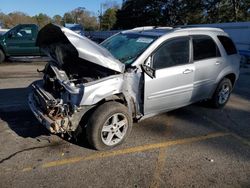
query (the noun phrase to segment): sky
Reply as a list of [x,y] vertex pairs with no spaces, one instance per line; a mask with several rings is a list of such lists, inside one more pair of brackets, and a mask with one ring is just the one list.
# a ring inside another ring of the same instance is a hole
[[[14,11],[20,11],[26,13],[31,16],[33,16],[39,13],[44,13],[52,17],[57,14],[63,16],[64,13],[72,10],[78,7],[84,7],[88,10],[96,14],[97,15],[101,3],[104,3],[108,0],[0,0],[0,12],[7,14]],[[122,0],[114,0],[118,3],[121,4]]]

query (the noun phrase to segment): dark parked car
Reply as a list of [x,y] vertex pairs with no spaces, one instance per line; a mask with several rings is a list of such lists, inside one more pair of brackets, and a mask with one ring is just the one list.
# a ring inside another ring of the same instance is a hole
[[44,54],[40,51],[40,48],[36,46],[36,40],[39,29],[37,25],[33,24],[20,24],[11,29],[2,35],[0,35],[0,63],[4,61],[7,57],[16,56],[40,56]]

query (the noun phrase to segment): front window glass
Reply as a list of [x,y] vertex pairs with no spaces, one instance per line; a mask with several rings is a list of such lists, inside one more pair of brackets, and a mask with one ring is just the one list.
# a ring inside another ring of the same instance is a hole
[[16,30],[15,37],[22,38],[32,38],[32,28],[27,26],[28,27],[22,27]]
[[127,64],[131,64],[138,56],[142,54],[149,45],[153,42],[154,42],[157,37],[155,36],[150,36],[138,34],[134,34],[130,33],[131,34],[119,34],[101,43],[101,45],[109,51],[115,58],[120,60],[122,63]]
[[183,37],[174,39],[168,41],[159,48],[156,52],[153,57],[153,68],[157,70],[158,69],[166,68],[174,66],[176,66],[189,63],[190,56],[189,55],[189,37]]

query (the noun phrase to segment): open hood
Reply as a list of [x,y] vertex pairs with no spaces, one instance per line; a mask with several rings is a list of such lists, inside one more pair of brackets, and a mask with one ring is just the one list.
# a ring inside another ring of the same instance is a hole
[[39,31],[37,39],[37,46],[38,46],[46,52],[48,54],[55,53],[50,51],[56,49],[50,47],[63,44],[65,45],[69,44],[71,47],[75,48],[74,50],[77,54],[78,57],[89,62],[93,63],[112,70],[119,72],[124,72],[125,66],[125,65],[115,58],[114,58],[110,52],[101,46],[90,40],[87,37],[81,36],[67,28],[58,25],[52,24],[48,24]]

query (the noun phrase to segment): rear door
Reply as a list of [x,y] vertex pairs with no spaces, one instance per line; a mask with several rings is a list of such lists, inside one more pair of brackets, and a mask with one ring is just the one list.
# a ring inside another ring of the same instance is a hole
[[189,104],[192,95],[194,75],[194,65],[190,63],[190,46],[191,44],[189,35],[186,37],[178,37],[167,41],[162,45],[153,53],[152,58],[152,68],[155,69],[155,77],[153,78],[149,77],[145,72],[144,105],[144,114],[146,115],[166,111],[180,107]]
[[20,25],[20,26],[15,28],[8,36],[6,40],[7,51],[8,53],[9,54],[13,56],[17,55],[18,56],[31,56],[40,55],[40,52],[39,47],[35,46],[38,29],[35,25]]
[[193,62],[195,67],[194,82],[194,90],[192,96],[192,100],[193,102],[208,98],[211,94],[212,93],[216,83],[216,80],[219,74],[222,70],[225,65],[224,66],[225,61],[221,56],[221,54],[217,45],[214,39],[211,37],[207,35],[193,35],[192,37],[193,51]]

